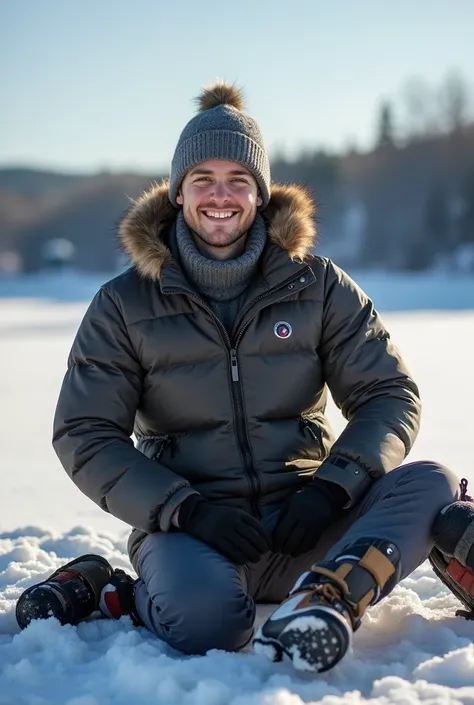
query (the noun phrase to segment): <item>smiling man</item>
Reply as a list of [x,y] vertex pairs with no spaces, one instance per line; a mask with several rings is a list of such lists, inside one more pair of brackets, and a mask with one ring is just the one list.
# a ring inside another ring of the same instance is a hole
[[[168,182],[153,187],[133,205],[120,226],[120,239],[132,262],[129,270],[105,284],[91,302],[72,347],[54,421],[54,446],[62,464],[79,489],[105,510],[134,528],[129,541],[130,558],[139,578],[135,582],[99,556],[83,555],[55,572],[46,582],[28,589],[17,604],[17,619],[23,627],[34,617],[58,616],[62,622],[77,623],[97,609],[114,619],[126,614],[180,651],[201,654],[211,649],[239,650],[252,640],[257,602],[277,603],[276,610],[256,633],[254,647],[277,659],[286,654],[296,668],[313,671],[330,669],[344,656],[367,608],[388,595],[395,585],[425,559],[433,545],[432,524],[440,509],[456,500],[459,482],[450,471],[431,461],[402,465],[418,433],[420,411],[418,388],[367,295],[329,259],[315,255],[314,203],[303,187],[272,185],[268,158],[258,123],[243,110],[242,96],[233,86],[217,84],[200,95],[200,111],[185,127],[176,146]],[[328,388],[348,421],[341,435],[335,439],[325,414]]]
[[262,205],[262,200],[255,180],[249,170],[243,167],[237,168],[235,163],[223,160],[212,160],[191,170],[185,177],[176,199],[176,203],[183,206],[183,217],[192,232],[197,246],[204,255],[213,259],[226,260],[235,258],[242,254],[245,249],[247,234],[255,218],[256,208]]

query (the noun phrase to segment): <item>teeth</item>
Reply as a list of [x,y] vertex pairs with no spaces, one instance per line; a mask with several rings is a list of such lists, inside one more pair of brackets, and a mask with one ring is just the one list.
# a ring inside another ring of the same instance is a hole
[[219,218],[227,218],[232,217],[233,213],[234,212],[222,212],[210,211],[206,211],[205,213],[208,217]]

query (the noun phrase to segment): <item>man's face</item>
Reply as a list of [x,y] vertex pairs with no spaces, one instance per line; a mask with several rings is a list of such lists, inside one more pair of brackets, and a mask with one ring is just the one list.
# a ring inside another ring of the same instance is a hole
[[211,160],[199,164],[186,174],[177,197],[177,203],[183,206],[183,213],[187,224],[195,235],[196,243],[200,250],[218,259],[225,259],[230,256],[235,256],[245,248],[245,236],[255,218],[257,207],[263,203],[259,194],[256,180],[245,167],[235,162],[219,160]]

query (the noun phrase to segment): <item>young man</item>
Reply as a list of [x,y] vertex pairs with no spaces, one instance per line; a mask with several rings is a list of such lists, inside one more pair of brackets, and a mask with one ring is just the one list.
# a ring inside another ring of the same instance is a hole
[[[80,490],[101,507],[133,527],[128,550],[139,580],[135,583],[96,556],[81,557],[54,574],[46,585],[50,593],[30,591],[18,608],[19,622],[57,610],[58,590],[69,611],[63,620],[75,622],[98,607],[113,617],[126,613],[182,652],[201,654],[213,648],[237,651],[252,640],[257,602],[281,603],[255,635],[254,646],[277,659],[286,654],[300,670],[328,670],[343,657],[366,609],[384,596],[427,557],[432,547],[431,527],[438,512],[457,498],[458,480],[451,472],[431,461],[401,465],[417,436],[420,414],[419,391],[371,301],[351,279],[330,260],[312,254],[315,245],[314,204],[303,187],[271,185],[268,157],[257,122],[243,111],[241,94],[233,87],[220,83],[201,93],[199,113],[184,128],[174,153],[169,182],[154,187],[134,204],[120,226],[120,238],[133,266],[103,286],[92,301],[74,341],[54,420],[54,447],[63,465]],[[328,388],[349,423],[335,440],[325,415]],[[75,581],[87,586],[81,608],[70,585]]]

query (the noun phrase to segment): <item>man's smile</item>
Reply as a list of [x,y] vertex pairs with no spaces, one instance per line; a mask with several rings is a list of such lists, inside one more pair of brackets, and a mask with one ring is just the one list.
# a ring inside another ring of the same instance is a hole
[[227,220],[231,218],[238,213],[237,211],[229,210],[215,210],[208,209],[201,211],[206,217],[212,220]]

